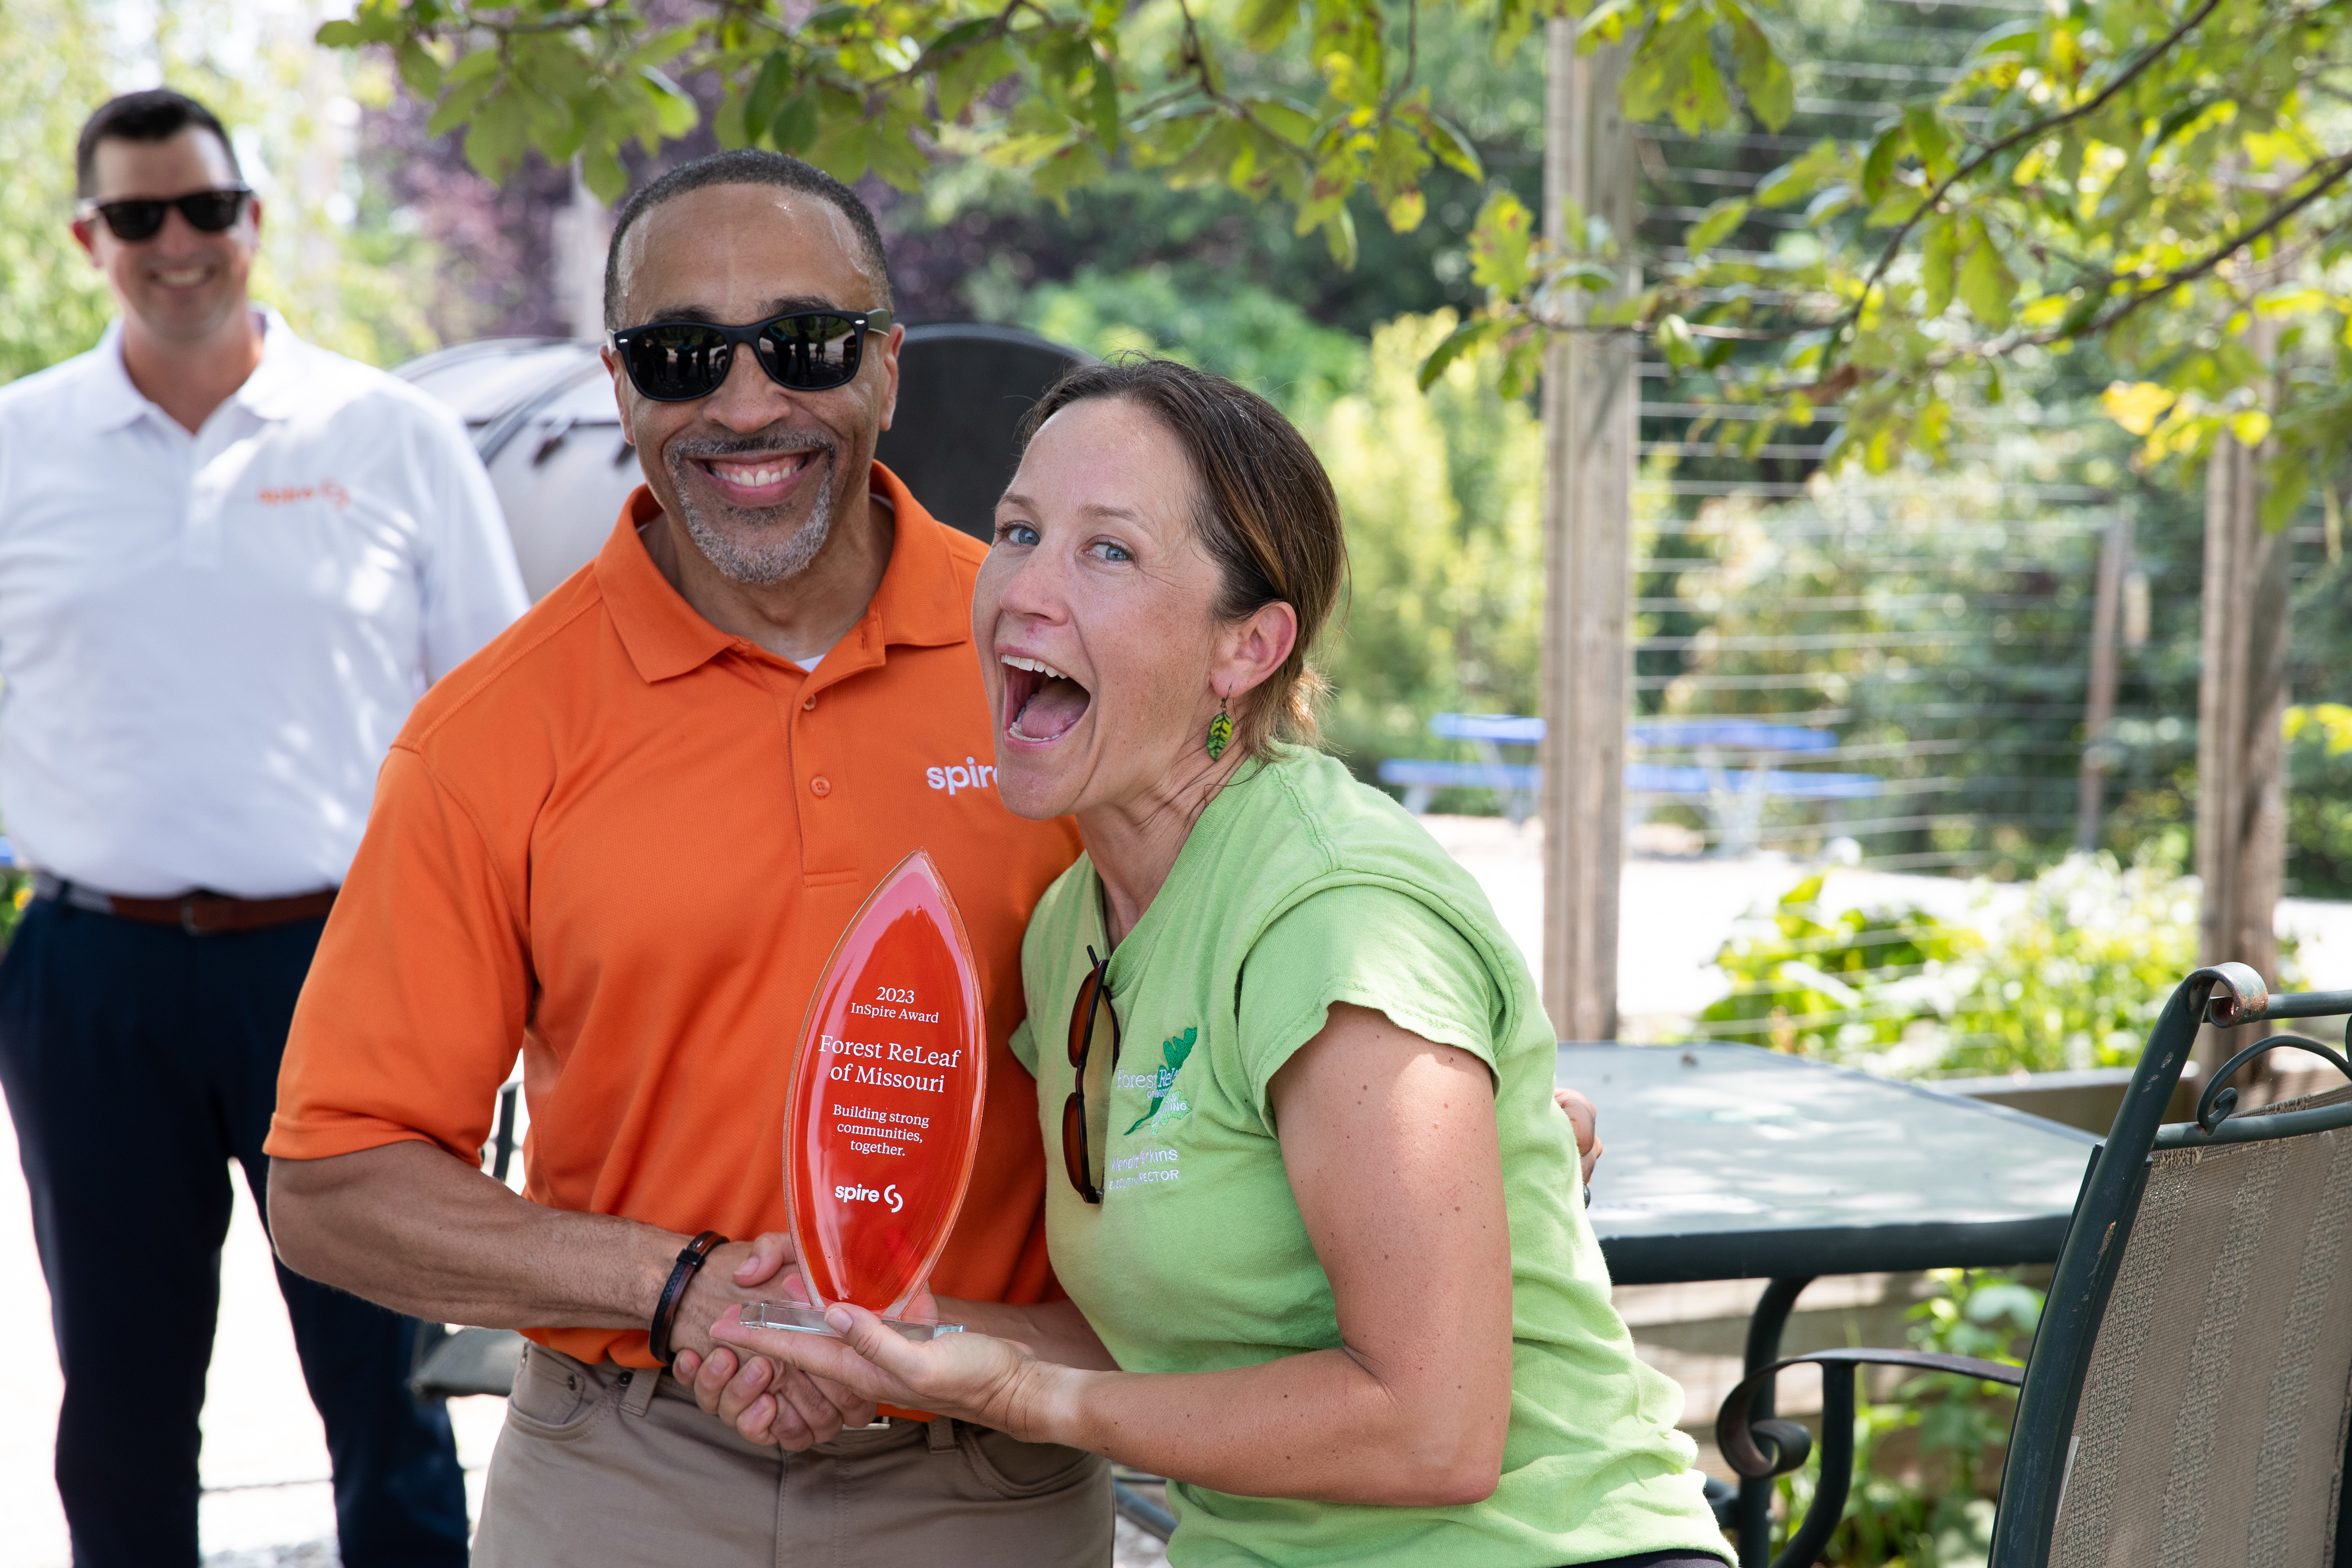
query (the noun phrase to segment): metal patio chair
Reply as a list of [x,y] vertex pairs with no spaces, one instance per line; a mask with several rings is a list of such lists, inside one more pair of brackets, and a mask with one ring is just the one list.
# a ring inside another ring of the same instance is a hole
[[2232,1114],[2240,1097],[2227,1080],[2262,1052],[2289,1047],[2322,1055],[2352,1080],[2352,1064],[2326,1044],[2275,1034],[2234,1053],[2203,1090],[2195,1122],[2160,1124],[2202,1021],[2226,1030],[2258,1021],[2352,1014],[2352,991],[2271,996],[2254,970],[2234,962],[2196,971],[2174,991],[2105,1142],[2093,1156],[2025,1367],[1910,1351],[1834,1349],[1785,1358],[1745,1379],[1722,1404],[1716,1434],[1725,1458],[1743,1476],[1761,1479],[1799,1469],[1811,1442],[1805,1428],[1765,1415],[1778,1371],[1809,1362],[1822,1369],[1822,1470],[1814,1501],[1772,1567],[1811,1565],[1837,1526],[1851,1484],[1857,1367],[1874,1364],[1960,1375],[2020,1386],[1988,1568],[2317,1568],[2352,1564],[2352,1510],[2346,1501],[2347,1420],[2352,1404],[2352,1085]]

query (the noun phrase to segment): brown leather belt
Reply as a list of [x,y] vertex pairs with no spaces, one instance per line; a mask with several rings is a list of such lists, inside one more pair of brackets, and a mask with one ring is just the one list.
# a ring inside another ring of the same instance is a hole
[[289,897],[253,900],[198,891],[174,898],[143,898],[110,894],[37,872],[34,896],[140,923],[176,926],[194,936],[230,934],[270,928],[324,916],[331,908],[339,891],[332,888]]

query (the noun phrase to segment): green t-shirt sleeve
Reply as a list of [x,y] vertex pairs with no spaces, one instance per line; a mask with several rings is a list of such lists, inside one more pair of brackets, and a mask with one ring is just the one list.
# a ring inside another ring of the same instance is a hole
[[1391,888],[1372,884],[1346,884],[1316,892],[1275,920],[1253,945],[1243,967],[1238,992],[1239,1051],[1258,1113],[1272,1121],[1267,1088],[1272,1078],[1297,1050],[1323,1030],[1329,1007],[1340,1001],[1380,1011],[1400,1027],[1435,1041],[1465,1050],[1495,1069],[1495,1037],[1501,1000],[1492,976],[1469,939],[1427,904]]

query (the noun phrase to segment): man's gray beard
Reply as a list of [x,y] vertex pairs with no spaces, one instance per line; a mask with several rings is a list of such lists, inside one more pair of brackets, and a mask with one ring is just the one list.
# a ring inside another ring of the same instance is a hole
[[813,450],[825,467],[810,515],[798,529],[777,538],[772,524],[755,524],[750,540],[740,543],[714,526],[697,504],[681,471],[692,457],[735,456],[739,453],[710,444],[698,444],[690,450],[672,449],[668,455],[674,485],[689,536],[715,569],[730,580],[751,586],[768,586],[800,575],[814,562],[829,536],[837,476],[835,449],[829,444],[813,442],[801,448],[781,448],[769,444],[744,448],[742,452],[766,454],[784,450]]

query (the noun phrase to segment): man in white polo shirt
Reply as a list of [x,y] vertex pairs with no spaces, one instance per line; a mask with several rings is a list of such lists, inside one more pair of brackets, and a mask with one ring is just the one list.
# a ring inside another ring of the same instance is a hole
[[[260,1200],[279,1054],[324,916],[362,834],[379,765],[416,697],[519,615],[527,602],[489,483],[457,422],[405,383],[303,342],[247,297],[260,215],[219,121],[193,99],[161,89],[115,99],[94,113],[79,138],[77,238],[105,275],[122,313],[93,351],[0,390],[0,802],[17,854],[38,869],[37,891],[0,971],[0,1075],[16,1130],[67,1384],[55,1462],[79,1568],[192,1568],[197,1561],[198,1433],[236,1159]],[[279,1269],[278,1281],[332,1457],[341,1560],[350,1568],[466,1562],[467,1509],[446,1415],[405,1395],[415,1323]]]

